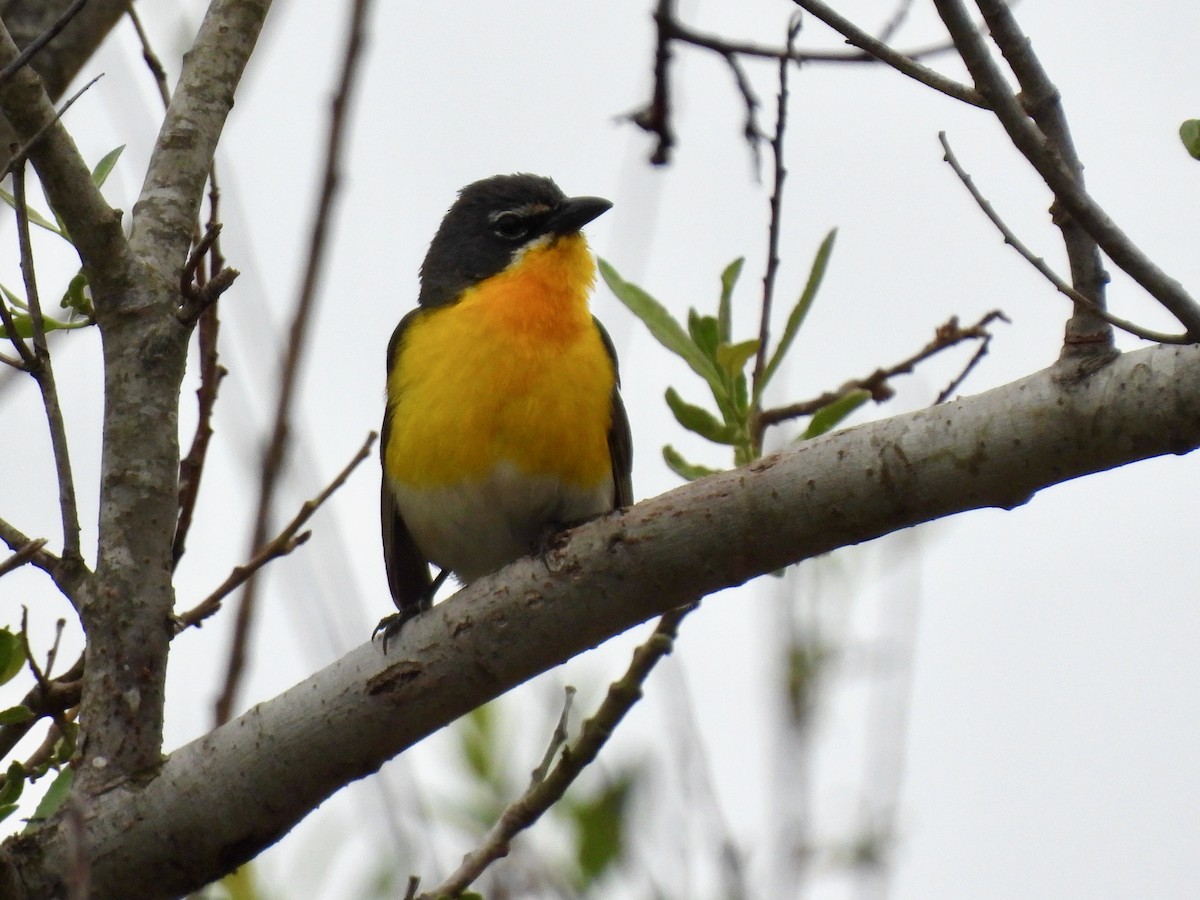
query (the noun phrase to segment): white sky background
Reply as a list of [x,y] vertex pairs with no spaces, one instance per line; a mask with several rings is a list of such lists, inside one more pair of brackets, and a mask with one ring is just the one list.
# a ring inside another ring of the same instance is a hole
[[[846,656],[823,710],[815,789],[824,838],[851,838],[863,803],[864,730],[872,705],[895,694],[895,634],[915,609],[916,646],[891,892],[894,898],[1192,897],[1200,838],[1200,658],[1192,513],[1199,488],[1194,460],[1167,457],[1051,489],[1020,510],[964,514],[815,564],[782,589],[816,591],[831,619],[847,621]],[[462,184],[501,171],[551,174],[568,193],[608,196],[616,206],[587,229],[595,250],[683,317],[689,305],[714,310],[718,274],[733,257],[747,255],[734,324],[748,338],[756,325],[765,244],[768,185],[754,182],[742,133],[743,107],[724,63],[700,49],[677,48],[674,74],[677,146],[670,168],[648,167],[649,138],[614,118],[648,99],[653,47],[649,0],[601,4],[378,4],[294,434],[297,453],[277,515],[283,520],[343,466],[381,415],[384,349],[396,320],[416,302],[418,264],[442,214]],[[838,225],[839,237],[823,291],[769,400],[800,400],[915,352],[952,313],[969,323],[996,306],[1013,318],[963,389],[973,394],[1048,365],[1056,358],[1068,305],[998,237],[941,158],[938,130],[1017,234],[1062,271],[1064,252],[1045,211],[1050,198],[988,114],[956,103],[879,66],[811,66],[793,74],[778,311],[781,325],[823,234]],[[274,9],[220,149],[226,256],[244,275],[222,302],[224,383],[201,504],[180,576],[180,607],[193,605],[245,555],[260,440],[268,428],[282,328],[300,280],[344,15],[319,0],[293,0]],[[1200,114],[1193,69],[1200,12],[1180,3],[1095,4],[1026,0],[1016,12],[1059,88],[1094,196],[1164,269],[1188,286],[1200,284],[1194,215],[1200,167],[1178,145],[1178,123]],[[689,694],[723,814],[748,863],[753,896],[790,896],[770,862],[798,763],[784,757],[777,721],[779,582],[769,580],[712,598],[685,623],[678,649],[602,757],[610,772],[639,759],[664,774],[693,754],[694,736],[677,729]],[[313,541],[269,570],[246,703],[271,697],[365,639],[389,606],[378,541],[377,466],[373,458],[313,521]],[[432,805],[452,791],[449,742],[436,739],[328,803],[263,859],[262,874],[277,896],[349,897],[380,861],[406,852],[391,845],[380,797],[404,808],[413,782]],[[680,435],[661,398],[668,384],[701,401],[697,383],[601,286],[594,306],[618,345],[635,439],[634,493],[645,499],[677,485],[658,452],[670,440],[696,461],[725,464],[718,450]],[[116,205],[133,205],[160,114],[129,25],[122,25],[84,74],[108,73],[66,119],[90,161],[122,142],[129,146],[105,192]],[[0,512],[28,533],[59,540],[49,450],[32,385],[0,382],[1,433]],[[97,334],[66,334],[55,345],[85,523],[93,546],[100,391]],[[666,896],[715,896],[710,864],[681,873],[679,860],[704,848],[703,802],[683,806],[674,775],[639,812],[663,841],[639,851]],[[173,648],[167,748],[205,731],[227,649],[228,613]],[[579,684],[583,711],[624,667],[633,639],[627,635],[525,689],[513,771],[534,765],[559,709],[555,684]],[[698,29],[778,44],[793,6],[784,0],[690,1],[681,12]],[[60,614],[45,579],[24,571],[0,582],[0,618],[15,623],[23,602],[42,641]],[[202,3],[182,12],[149,5],[143,13],[173,80]],[[965,360],[964,351],[898,383],[898,399],[853,421],[926,405]],[[1109,296],[1115,312],[1153,327],[1173,327],[1153,302],[1116,271]],[[895,44],[923,45],[944,35],[929,3],[920,3]],[[433,856],[417,834],[414,866],[432,879],[467,847],[442,845]],[[747,61],[769,128],[774,120],[775,66]],[[892,14],[891,2],[839,3],[843,12],[872,29]],[[824,864],[811,897],[855,896],[852,883]],[[810,19],[798,44],[837,48],[836,36]],[[0,251],[0,282],[19,283],[11,240]],[[43,272],[68,255],[44,241]],[[194,401],[185,394],[183,439],[190,441]],[[948,55],[936,65],[964,77]],[[10,683],[0,705],[19,699]]]

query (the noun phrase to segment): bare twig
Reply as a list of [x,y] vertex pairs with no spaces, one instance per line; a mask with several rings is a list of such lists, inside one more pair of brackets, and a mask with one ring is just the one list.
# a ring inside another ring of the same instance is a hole
[[657,142],[650,159],[651,165],[666,165],[670,160],[671,151],[676,142],[671,122],[670,66],[672,58],[670,45],[671,41],[671,26],[674,21],[673,0],[659,0],[653,15],[656,26],[656,45],[653,78],[654,85],[651,100],[647,106],[629,115],[629,120],[644,130],[657,135]]
[[[305,347],[308,327],[315,317],[313,313],[327,244],[326,237],[340,178],[342,147],[347,126],[349,106],[363,52],[370,0],[355,0],[350,15],[338,86],[331,103],[322,186],[313,220],[303,283],[294,310],[280,378],[274,425],[262,462],[259,494],[251,545],[253,553],[265,540],[268,532],[275,491],[286,454],[293,396]],[[215,705],[214,716],[218,724],[228,721],[240,686],[256,599],[255,580],[250,579],[239,606],[222,692]]]
[[557,724],[552,734],[546,751],[541,762],[531,773],[531,788],[544,780],[550,769],[559,750],[568,740],[569,716],[577,690],[572,686],[567,685],[564,689],[564,705]]
[[1086,307],[1106,322],[1141,339],[1163,343],[1184,344],[1193,342],[1186,334],[1174,334],[1148,329],[1114,315],[1064,281],[1041,257],[1035,255],[1015,234],[1000,217],[992,205],[982,194],[971,177],[962,167],[950,147],[944,131],[938,135],[944,150],[944,158],[967,189],[979,207],[1000,232],[1004,239],[1060,292],[1077,304]]
[[212,306],[240,274],[237,269],[213,267],[211,275],[206,278],[201,267],[205,258],[211,255],[218,241],[222,225],[216,222],[210,222],[203,235],[195,244],[181,273],[180,290],[182,301],[178,314],[179,320],[184,324],[190,326],[196,323],[205,310]]
[[45,539],[35,540],[29,537],[5,520],[0,517],[0,539],[14,552],[24,551],[32,544],[39,542],[43,545],[30,552],[28,562],[48,574],[65,593],[67,589],[64,585],[69,584],[61,560],[53,553],[44,549]]
[[[785,49],[725,38],[701,32],[673,18],[670,23],[670,39],[725,55],[773,60],[789,58],[800,64],[877,64],[884,61],[877,56],[863,50],[849,51],[836,51],[793,48],[790,52]],[[943,42],[901,51],[899,55],[910,61],[946,53],[955,49],[952,42]],[[899,52],[886,47],[893,54]],[[879,42],[887,38],[874,38]]]
[[81,683],[84,661],[82,654],[69,670],[59,677],[44,683],[37,683],[18,704],[30,710],[32,716],[24,722],[0,725],[0,759],[5,758],[35,725],[42,718],[67,711],[79,704],[81,695]]
[[985,95],[916,62],[912,55],[906,55],[896,51],[858,27],[820,0],[793,0],[796,4],[845,37],[848,42],[911,78],[950,97],[977,107],[988,108],[988,101]]
[[50,435],[59,489],[59,502],[63,535],[62,559],[68,564],[81,562],[79,517],[65,426],[46,337],[44,320],[34,270],[26,201],[23,157],[17,156],[12,180],[20,254],[20,262],[32,328],[32,341],[36,364],[30,369],[40,389]]
[[891,41],[895,34],[902,26],[911,12],[912,0],[899,0],[895,10],[890,18],[884,25],[876,36],[876,39],[885,44]]
[[32,147],[51,129],[58,124],[72,105],[103,77],[103,72],[90,80],[64,102],[61,106],[57,108],[53,117],[46,122],[18,148],[12,151],[12,158],[5,170],[6,175],[14,171],[16,166],[20,165],[30,156]]
[[507,855],[512,839],[537,821],[553,803],[557,802],[577,777],[594,759],[625,715],[642,696],[642,685],[660,659],[671,652],[679,624],[699,604],[692,604],[671,611],[663,615],[650,638],[635,650],[631,664],[622,678],[611,685],[599,709],[583,726],[575,742],[562,750],[560,760],[543,779],[534,781],[521,797],[508,806],[478,848],[467,854],[457,870],[430,892],[421,895],[422,900],[446,897],[457,897],[495,861]]
[[[45,696],[51,691],[52,683],[48,677],[49,663],[46,672],[39,666],[30,647],[28,636],[28,609],[23,606],[22,611],[20,635],[27,665],[34,677],[36,685]],[[60,734],[64,736],[67,734],[68,722],[61,708],[49,704],[45,709],[45,714],[51,717]],[[58,638],[61,637],[62,623],[58,625],[54,649],[56,655]],[[33,760],[26,765],[26,769],[32,769],[41,763],[37,760]],[[47,742],[52,752],[54,743],[48,735]]]
[[961,0],[935,0],[935,4],[979,90],[1016,147],[1025,157],[1053,192],[1060,207],[1082,226],[1111,259],[1178,319],[1193,339],[1200,339],[1200,306],[1177,280],[1171,278],[1140,250],[1083,188],[1039,127],[1029,116],[1011,90]]
[[953,397],[969,375],[988,352],[992,338],[991,333],[985,332],[979,338],[979,346],[960,372],[936,398],[933,405],[938,405]]
[[132,23],[142,48],[143,57],[153,77],[158,88],[159,94],[165,108],[169,107],[170,101],[170,90],[168,85],[166,71],[160,59],[152,49],[146,32],[131,0],[128,7],[127,14]]
[[[813,399],[763,411],[759,417],[764,428],[797,418],[812,415],[831,403],[853,391],[866,390],[874,402],[881,403],[894,396],[894,390],[888,382],[897,375],[910,374],[925,360],[967,340],[985,340],[991,336],[986,327],[996,320],[1008,322],[1008,318],[999,310],[992,310],[973,325],[963,328],[955,316],[937,328],[933,339],[916,353],[890,367],[877,369],[866,377],[849,381],[836,390],[826,392]],[[964,376],[960,376],[952,387],[957,387]],[[967,371],[974,367],[972,361]]]
[[30,562],[37,552],[41,550],[47,542],[43,537],[30,541],[20,548],[7,559],[0,563],[0,577]]
[[[1006,4],[978,3],[988,30],[1016,77],[1021,90],[1019,100],[1081,190],[1085,189],[1084,168],[1075,148],[1059,93]],[[1114,353],[1111,323],[1101,312],[1106,306],[1105,290],[1109,277],[1104,268],[1097,242],[1057,201],[1051,206],[1052,219],[1061,231],[1068,258],[1072,284],[1088,302],[1076,304],[1065,331],[1063,355],[1105,356]]]
[[[784,142],[787,120],[788,88],[788,75],[791,63],[788,58],[779,61],[776,127],[770,143],[773,159],[773,188],[769,203],[770,210],[767,259],[763,279],[763,290],[757,348],[752,378],[752,384],[757,395],[766,365],[775,282],[780,261],[778,251],[782,214],[782,194],[787,172],[784,162]],[[790,52],[800,28],[800,20],[797,14],[789,24],[786,45]],[[755,426],[753,451],[756,456],[761,452],[762,429]]]
[[207,597],[189,611],[178,617],[176,624],[176,634],[192,626],[197,626],[220,609],[223,599],[238,587],[250,580],[256,572],[273,559],[286,555],[308,540],[312,532],[300,532],[301,528],[330,496],[343,485],[353,471],[368,455],[377,437],[376,432],[371,432],[362,446],[345,468],[315,497],[305,502],[295,517],[273,538],[258,548],[249,561],[234,568],[228,577]]
[[[220,384],[228,371],[219,362],[218,339],[220,324],[215,300],[203,306],[197,322],[197,339],[200,367],[200,383],[197,389],[197,422],[191,446],[180,464],[179,497],[179,511],[172,551],[173,563],[176,567],[185,552],[187,535],[192,522],[208,448],[213,432],[211,424]],[[195,272],[195,282],[204,290],[225,271],[219,240],[219,187],[214,163],[210,170],[209,191],[209,220],[205,233],[218,232],[210,244],[208,255],[209,266],[207,276],[202,265]]]
[[88,0],[75,0],[63,13],[46,31],[30,42],[14,60],[0,69],[0,85],[11,78],[13,74],[32,60],[53,38],[57,36],[84,6]]

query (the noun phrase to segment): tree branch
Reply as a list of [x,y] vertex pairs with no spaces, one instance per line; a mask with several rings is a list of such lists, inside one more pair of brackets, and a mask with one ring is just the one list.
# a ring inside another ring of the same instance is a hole
[[[410,622],[385,656],[376,644],[366,644],[273,700],[259,704],[236,720],[177,750],[146,781],[119,784],[91,799],[88,836],[96,896],[121,896],[123,900],[175,896],[203,885],[263,850],[342,785],[374,772],[388,759],[465,713],[523,681],[652,616],[785,565],[969,509],[1018,506],[1049,485],[1153,456],[1185,453],[1200,445],[1200,347],[1153,347],[1126,354],[1086,377],[1082,363],[1065,362],[984,394],[815,438],[741,468],[702,479],[574,530],[549,561],[529,557],[484,578]],[[36,853],[25,836],[9,840],[0,859],[0,885],[11,867],[30,896],[47,896],[60,884],[67,858],[65,835],[38,833]]]
[[1043,133],[1014,96],[980,34],[971,21],[962,0],[935,0],[935,4],[979,90],[1018,150],[1023,154],[1054,194],[1058,205],[1084,228],[1109,257],[1179,320],[1193,340],[1200,339],[1200,306],[1175,279],[1171,278],[1140,250],[1083,188]]
[[[275,489],[284,467],[291,417],[292,400],[307,342],[306,337],[313,318],[327,242],[327,233],[340,183],[343,141],[348,124],[349,108],[366,39],[366,24],[371,0],[355,0],[348,21],[348,31],[337,88],[331,102],[321,189],[313,219],[303,281],[292,315],[285,356],[282,362],[272,434],[263,455],[260,471],[260,487],[249,553],[255,553],[266,540],[270,530]],[[238,693],[256,600],[256,579],[248,582],[239,606],[222,691],[215,704],[214,719],[218,724],[229,720]]]
[[[1021,89],[1020,102],[1045,136],[1049,145],[1072,175],[1081,190],[1085,187],[1083,165],[1076,151],[1058,91],[1005,3],[979,2],[979,7],[992,39],[1003,54]],[[1066,327],[1063,353],[1092,356],[1110,354],[1113,348],[1112,321],[1101,314],[1106,305],[1105,288],[1108,280],[1095,239],[1056,203],[1051,209],[1052,217],[1062,233],[1074,287],[1088,302],[1076,302],[1074,312]]]
[[59,490],[59,502],[63,540],[62,560],[65,565],[82,565],[79,516],[65,425],[51,359],[46,339],[45,326],[33,263],[25,189],[25,169],[23,159],[18,159],[12,182],[17,223],[20,263],[33,333],[32,337],[35,365],[29,370],[38,384],[49,430]]
[[272,539],[259,549],[249,561],[235,568],[221,585],[195,607],[179,617],[176,630],[180,632],[188,627],[197,626],[219,610],[223,599],[252,577],[260,569],[272,560],[288,554],[309,539],[310,532],[300,532],[301,528],[335,491],[343,485],[357,466],[366,459],[372,446],[379,436],[372,431],[358,452],[342,471],[315,497],[304,502],[296,516]]
[[534,824],[565,792],[597,755],[626,714],[642,696],[642,687],[650,673],[660,660],[672,651],[679,625],[686,616],[696,608],[696,603],[665,613],[649,639],[635,650],[632,661],[622,678],[611,684],[604,700],[596,713],[585,722],[576,741],[564,749],[552,770],[535,772],[531,785],[518,799],[508,806],[477,848],[465,856],[460,866],[432,891],[421,895],[420,900],[436,900],[443,897],[458,897],[494,862],[508,854],[511,842],[519,833]]
[[136,252],[161,277],[176,285],[184,263],[212,159],[246,64],[254,48],[272,0],[212,0],[193,45],[184,58],[182,71],[152,155],[140,198],[134,207],[130,243]]
[[912,56],[900,53],[856,26],[820,0],[792,0],[799,6],[845,37],[849,43],[907,76],[931,88],[952,98],[980,108],[988,108],[988,102],[980,92],[957,82],[916,62]]
[[1148,329],[1110,313],[1089,297],[1083,295],[1054,272],[1044,259],[1035,255],[1004,222],[956,158],[943,131],[938,136],[944,151],[944,159],[951,167],[979,207],[1002,235],[1006,244],[1012,247],[1060,292],[1079,306],[1087,307],[1092,314],[1138,338],[1155,342],[1179,344],[1191,343],[1191,339],[1185,334],[1179,335]]

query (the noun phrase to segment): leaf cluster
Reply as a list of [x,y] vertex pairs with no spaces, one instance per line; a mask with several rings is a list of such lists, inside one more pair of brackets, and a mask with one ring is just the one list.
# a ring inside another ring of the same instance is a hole
[[[60,299],[60,308],[69,311],[65,320],[45,316],[43,320],[45,331],[78,329],[93,324],[94,313],[86,274],[81,267],[70,280]],[[0,284],[0,291],[8,304],[16,336],[27,339],[33,337],[33,324],[27,301],[7,286]],[[71,243],[71,238],[66,225],[56,212],[52,210],[53,220],[32,207],[27,207],[25,213],[29,222]],[[92,180],[98,189],[103,186],[116,164],[126,145],[121,145],[105,155],[92,170]],[[0,188],[0,199],[16,211],[18,203],[12,194]],[[0,324],[0,339],[8,338],[7,329]]]
[[[836,228],[824,237],[813,259],[805,285],[788,316],[782,334],[769,354],[760,354],[761,338],[736,340],[733,333],[733,294],[744,265],[744,258],[735,259],[722,271],[715,315],[702,314],[690,307],[685,325],[677,320],[660,301],[638,286],[622,278],[610,263],[600,259],[599,272],[616,297],[640,320],[661,345],[684,361],[703,381],[709,391],[715,410],[688,401],[675,387],[668,387],[664,398],[679,425],[713,443],[732,448],[734,466],[746,464],[761,455],[762,435],[759,421],[764,393],[790,350],[812,306],[827,269],[836,236]],[[852,391],[813,412],[801,439],[812,438],[835,427],[871,396],[865,391]],[[665,463],[684,480],[695,480],[718,470],[690,462],[669,443],[662,450]],[[749,372],[751,362],[762,357],[762,365]]]

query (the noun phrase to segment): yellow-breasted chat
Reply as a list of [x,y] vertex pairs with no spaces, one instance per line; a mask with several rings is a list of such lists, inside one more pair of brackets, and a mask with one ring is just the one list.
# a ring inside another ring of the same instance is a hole
[[[387,350],[387,399],[382,431],[382,539],[390,591],[399,612],[380,623],[387,641],[408,619],[427,608],[448,573],[468,583],[544,546],[552,533],[631,503],[631,435],[620,395],[616,356],[610,338],[589,311],[588,300],[595,278],[595,262],[580,229],[612,206],[597,197],[567,197],[549,177],[517,174],[495,176],[465,186],[443,219],[421,267],[418,306],[400,321]],[[430,562],[441,569],[436,579],[431,577]]]

